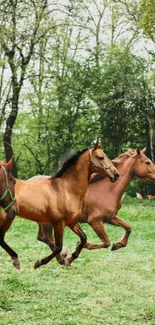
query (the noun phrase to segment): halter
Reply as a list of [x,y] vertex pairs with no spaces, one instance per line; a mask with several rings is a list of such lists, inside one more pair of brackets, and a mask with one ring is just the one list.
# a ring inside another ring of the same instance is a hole
[[114,166],[112,164],[107,167],[98,166],[93,163],[92,149],[89,149],[90,159],[92,163],[92,166],[95,167],[100,168],[106,171],[109,169],[110,169],[110,167]]
[[16,199],[16,197],[12,195],[12,194],[9,187],[7,173],[4,167],[2,165],[0,166],[3,170],[5,175],[6,185],[6,189],[2,196],[1,195],[0,200],[1,202],[4,198],[5,200],[6,195],[9,194],[11,199],[11,202],[4,208],[2,208],[0,205],[0,209],[2,209],[5,211],[9,208]]

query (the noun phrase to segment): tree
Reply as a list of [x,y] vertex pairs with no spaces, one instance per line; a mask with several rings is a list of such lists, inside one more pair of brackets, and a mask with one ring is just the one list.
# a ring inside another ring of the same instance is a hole
[[155,44],[155,23],[154,25],[155,19],[155,5],[154,0],[140,0],[138,9],[139,19],[139,27],[142,28],[144,35],[148,37],[146,38],[150,38]]
[[[155,115],[154,96],[155,92],[154,85],[154,66],[153,68],[155,57],[155,47],[152,47],[152,50],[149,50],[149,54],[151,54],[153,63],[150,68],[150,72],[151,78],[148,79],[148,83],[146,84],[145,82],[145,90],[147,90],[147,94],[145,102],[147,107],[146,110],[146,117],[148,122],[150,139],[149,137],[150,143],[150,151],[152,160],[154,161],[155,153],[155,132],[154,134],[155,126]],[[154,25],[155,17],[155,4],[153,0],[140,0],[138,10],[138,27],[141,28],[144,35],[146,37],[152,41],[155,46],[155,23]]]
[[[10,111],[6,120],[6,126],[4,136],[4,143],[6,159],[8,161],[13,154],[13,150],[11,141],[12,135],[12,131],[17,117],[19,106],[19,98],[21,90],[23,85],[27,67],[29,63],[33,53],[36,45],[43,36],[45,31],[41,25],[43,19],[45,19],[45,15],[47,6],[47,1],[42,1],[38,0],[34,1],[29,1],[28,5],[31,6],[31,18],[27,9],[27,4],[22,4],[14,0],[9,0],[2,3],[1,19],[0,23],[1,41],[2,48],[4,52],[7,59],[8,65],[8,69],[10,73],[11,77],[11,88],[9,96],[10,96],[9,101],[11,102],[11,106]],[[14,175],[17,176],[16,166],[14,164]]]

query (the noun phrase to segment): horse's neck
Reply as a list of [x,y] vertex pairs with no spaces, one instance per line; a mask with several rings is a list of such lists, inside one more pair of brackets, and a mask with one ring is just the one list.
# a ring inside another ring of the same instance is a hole
[[89,152],[85,152],[80,156],[74,166],[72,167],[64,173],[63,179],[67,180],[69,192],[71,190],[72,192],[82,199],[83,199],[85,195],[88,188],[90,178],[91,174],[91,169],[90,165]]
[[26,181],[25,180],[17,179],[16,178],[15,190],[16,194],[19,190],[20,192],[20,189],[22,189],[24,184],[26,184]]
[[114,185],[116,190],[116,195],[118,195],[118,197],[121,197],[125,191],[132,178],[133,174],[133,167],[135,162],[133,158],[131,157],[130,157],[125,160],[122,165],[117,167],[118,170],[120,174],[120,176],[117,181]]
[[25,180],[17,179],[16,177],[16,185],[19,186],[25,183],[27,182]]

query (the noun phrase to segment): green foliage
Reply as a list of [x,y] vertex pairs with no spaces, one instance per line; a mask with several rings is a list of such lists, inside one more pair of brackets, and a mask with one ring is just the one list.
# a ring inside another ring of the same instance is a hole
[[139,193],[143,194],[141,193],[140,182],[138,179],[133,179],[135,180],[132,180],[128,186],[127,190],[127,194],[131,197],[134,198],[132,197],[136,197],[136,192]]
[[139,24],[143,31],[146,36],[154,41],[155,41],[155,24],[154,26],[155,18],[155,4],[154,0],[140,0],[139,7],[139,11],[140,17]]
[[[133,54],[132,42],[136,40],[130,28],[135,17],[145,18],[147,22],[151,14],[150,24],[153,28],[153,19],[154,11],[153,2],[147,1],[140,1],[139,7],[130,1],[125,4],[117,1],[85,1],[51,2],[49,11],[45,1],[37,0],[29,1],[25,2],[3,2],[0,17],[1,38],[2,44],[0,59],[0,68],[1,70],[5,59],[6,81],[1,80],[0,96],[5,94],[3,101],[5,110],[2,114],[1,125],[2,125],[1,138],[2,143],[5,127],[5,123],[10,113],[11,107],[18,116],[9,137],[9,142],[13,149],[18,171],[18,177],[26,179],[36,174],[53,174],[61,165],[64,157],[70,152],[89,146],[98,138],[102,140],[103,148],[111,159],[127,149],[147,146],[147,153],[152,159],[155,155],[154,132],[155,111],[154,107],[155,97],[153,75],[148,60]],[[139,187],[138,182],[134,182],[128,192],[133,196]],[[13,73],[11,81],[18,83],[13,86],[8,77]],[[1,143],[1,154],[2,160],[4,150]],[[17,90],[21,90],[18,97]]]
[[[37,79],[34,88],[34,92],[29,92],[26,97],[33,111],[33,116],[28,112],[19,113],[17,121],[13,141],[18,162],[19,177],[24,179],[30,177],[35,174],[53,174],[59,168],[63,161],[65,155],[80,148],[90,146],[98,138],[102,139],[103,148],[110,158],[116,157],[119,153],[128,149],[138,147],[142,148],[149,143],[149,130],[146,115],[149,111],[149,91],[145,85],[145,64],[143,59],[138,58],[131,53],[130,49],[122,43],[119,47],[114,46],[108,50],[105,57],[102,61],[100,67],[96,67],[95,60],[93,56],[84,62],[80,63],[70,59],[66,60],[67,73],[58,80],[54,79],[52,82],[52,91],[43,86],[44,92],[36,90],[38,86]],[[130,191],[132,196],[138,191],[136,183],[134,183],[133,187]],[[147,102],[148,104],[147,108],[144,107]],[[42,84],[44,85],[44,78]]]
[[[27,94],[27,98],[30,102],[33,110],[33,115],[23,111],[23,113],[18,115],[13,141],[16,153],[16,157],[20,157],[18,161],[19,174],[21,178],[27,178],[29,169],[29,177],[36,173],[52,174],[62,163],[63,157],[71,151],[75,151],[84,147],[89,146],[99,137],[99,125],[97,109],[92,103],[88,96],[89,78],[86,67],[74,61],[68,61],[68,74],[61,79],[53,81],[53,92],[51,92],[47,89],[44,95],[40,92],[36,92],[32,95],[31,93]],[[26,150],[20,150],[24,146]],[[25,163],[25,159],[27,163],[23,169]],[[35,88],[38,87],[36,83]]]
[[131,53],[131,50],[123,43],[109,48],[104,59],[103,59],[99,68],[95,66],[90,69],[92,76],[92,82],[90,90],[90,95],[98,106],[100,129],[100,135],[103,141],[106,152],[113,157],[117,156],[121,152],[122,148],[144,146],[148,138],[147,130],[146,111],[145,113],[144,103],[146,92],[144,87],[145,69],[145,64],[144,60],[139,58]]

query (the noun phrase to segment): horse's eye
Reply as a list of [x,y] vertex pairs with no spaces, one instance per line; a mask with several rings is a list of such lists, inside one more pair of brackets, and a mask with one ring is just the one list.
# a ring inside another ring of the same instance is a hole
[[101,156],[97,158],[100,160],[104,160],[104,158],[105,157]]
[[145,163],[148,165],[150,165],[150,162],[148,161]]

